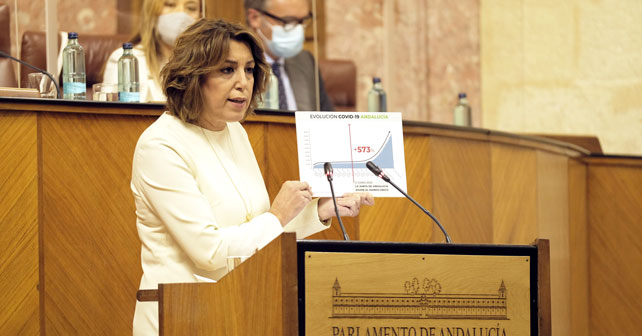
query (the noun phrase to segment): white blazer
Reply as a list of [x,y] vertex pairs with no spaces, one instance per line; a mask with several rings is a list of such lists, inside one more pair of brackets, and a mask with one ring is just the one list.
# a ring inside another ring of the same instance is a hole
[[[227,256],[249,256],[285,231],[296,232],[298,240],[328,228],[328,223],[319,222],[316,200],[308,204],[298,216],[283,228],[276,216],[269,212],[270,206],[268,194],[261,173],[245,130],[239,123],[228,123],[224,131],[214,132],[182,121],[166,112],[144,132],[139,139],[134,154],[131,185],[136,205],[138,235],[142,243],[141,260],[143,272],[139,289],[156,289],[159,283],[198,282],[204,278],[218,280],[227,273]],[[134,335],[158,335],[158,304],[153,302],[137,302],[134,320]]]

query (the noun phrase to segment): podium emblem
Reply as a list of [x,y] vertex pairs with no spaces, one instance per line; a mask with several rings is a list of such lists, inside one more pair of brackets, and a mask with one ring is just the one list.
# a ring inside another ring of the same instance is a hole
[[332,288],[332,318],[417,319],[459,319],[482,320],[508,320],[507,290],[503,279],[496,293],[442,293],[442,285],[435,279],[424,278],[422,282],[416,277],[403,284],[404,292],[390,293],[375,293],[343,292],[339,279],[335,278]]

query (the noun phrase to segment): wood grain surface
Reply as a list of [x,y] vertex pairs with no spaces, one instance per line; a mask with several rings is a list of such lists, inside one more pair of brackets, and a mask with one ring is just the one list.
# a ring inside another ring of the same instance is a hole
[[551,319],[551,305],[550,274],[550,242],[546,239],[538,239],[535,240],[535,244],[538,248],[538,320],[539,332],[538,336],[552,336]]
[[265,133],[268,125],[261,123],[257,123],[247,122],[243,124],[246,131],[255,155],[258,164],[262,174],[264,181],[267,176],[267,164],[266,151],[267,145],[265,139]]
[[537,151],[501,144],[492,144],[491,149],[491,165],[493,216],[493,242],[500,244],[529,244],[538,236],[537,223],[537,168],[536,163]]
[[[359,217],[359,228],[362,241],[393,241],[416,242],[426,242],[431,240],[435,230],[431,221],[424,213],[409,201],[404,198],[376,198],[374,207],[363,207]],[[431,178],[432,160],[430,160],[430,137],[415,135],[405,135],[404,139],[408,193],[427,209],[432,211],[432,201]],[[437,232],[437,239],[442,239],[441,232]]]
[[[431,140],[432,189],[433,195],[434,213],[446,228],[455,243],[493,243],[490,151],[489,142],[463,140],[434,136]],[[444,241],[434,225],[433,241],[440,242]]]
[[603,157],[595,160],[588,160],[588,230],[590,254],[589,272],[590,276],[590,328],[593,335],[627,335],[642,334],[642,280],[642,159],[622,159],[626,165],[610,164]]
[[115,331],[130,331],[135,303],[134,299],[142,273],[140,265],[140,243],[137,237],[135,207],[129,184],[131,176],[131,161],[138,136],[154,120],[146,117],[43,113],[39,115],[42,138],[42,165],[41,170],[42,192],[42,211],[40,223],[42,235],[41,253],[44,264],[41,270],[45,288],[44,303],[45,333],[50,334],[85,334],[92,330]]
[[551,299],[552,331],[552,335],[571,335],[570,322],[571,318],[570,309],[570,292],[571,288],[570,277],[570,264],[568,206],[568,158],[561,155],[544,152],[537,152],[537,199],[538,237],[548,239],[550,243]]
[[570,300],[571,312],[571,329],[574,335],[589,335],[591,331],[589,317],[590,308],[589,283],[589,257],[590,257],[587,215],[587,168],[585,164],[578,160],[568,160],[568,171],[569,194],[568,198],[569,210],[569,232],[570,268],[571,296]]
[[30,113],[0,113],[0,308],[0,335],[37,335],[40,329],[38,281],[39,273],[38,238],[38,175],[36,114]]
[[298,334],[297,297],[297,279],[296,242],[294,233],[288,233],[280,236],[258,252],[252,257],[235,268],[215,284],[208,283],[190,284],[164,284],[159,286],[160,308],[163,317],[160,326],[162,335],[284,335],[293,336]]
[[599,140],[596,136],[584,135],[572,135],[550,134],[531,134],[533,135],[547,138],[568,143],[571,143],[586,149],[594,154],[599,154],[603,153],[601,145]]

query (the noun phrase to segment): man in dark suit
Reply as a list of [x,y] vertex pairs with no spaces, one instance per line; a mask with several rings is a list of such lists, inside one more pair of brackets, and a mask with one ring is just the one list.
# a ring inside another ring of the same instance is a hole
[[273,73],[278,80],[278,97],[279,109],[300,110],[300,111],[313,110],[333,111],[334,108],[327,95],[320,74],[318,87],[319,107],[317,105],[314,58],[309,52],[303,50],[304,34],[305,27],[311,22],[312,18],[309,0],[244,0],[247,22],[262,40],[268,62],[272,65]]

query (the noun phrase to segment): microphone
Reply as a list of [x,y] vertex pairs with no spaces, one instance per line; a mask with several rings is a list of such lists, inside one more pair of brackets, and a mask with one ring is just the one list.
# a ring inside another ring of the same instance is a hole
[[2,56],[8,58],[21,64],[31,68],[39,72],[44,74],[50,78],[54,84],[56,89],[57,97],[58,99],[62,98],[60,94],[60,89],[58,84],[54,79],[52,75],[46,71],[32,65],[28,63],[18,59],[4,52],[0,51],[0,56]]
[[343,234],[344,240],[350,240],[340,217],[337,205],[336,200],[335,194],[333,188],[333,170],[332,166],[330,162],[325,162],[324,167],[324,171],[330,186],[333,203],[336,216],[340,225],[341,230]]
[[437,219],[427,210],[416,201],[409,195],[401,189],[393,182],[391,180],[377,165],[370,161],[366,162],[366,167],[375,175],[379,177],[386,182],[390,184],[418,207],[426,214],[436,223],[443,233],[445,237],[447,243],[452,243],[451,239],[445,229]]

